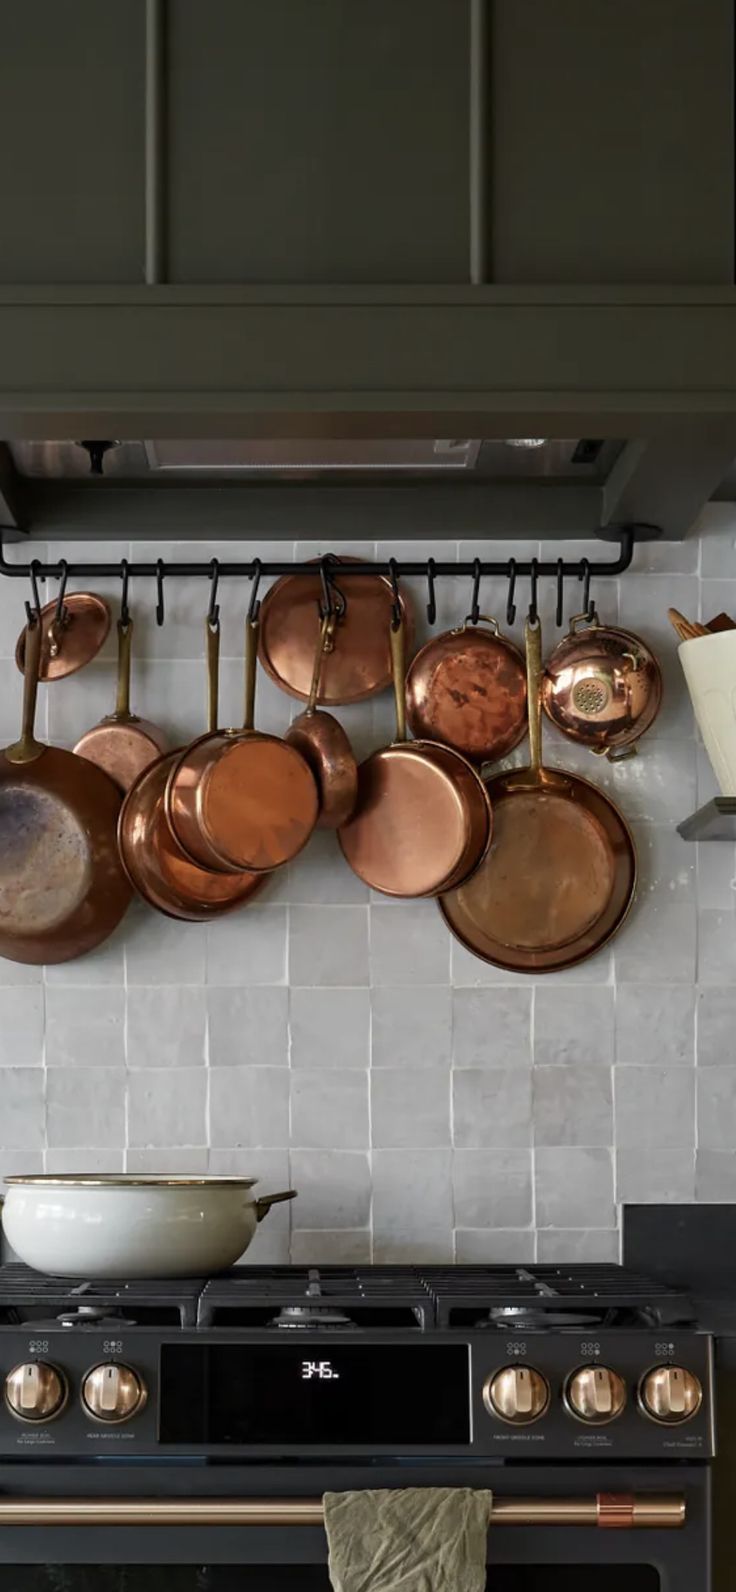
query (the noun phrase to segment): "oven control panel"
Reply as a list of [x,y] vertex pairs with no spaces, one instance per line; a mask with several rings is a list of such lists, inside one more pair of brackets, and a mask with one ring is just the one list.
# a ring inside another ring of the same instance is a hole
[[698,1460],[714,1452],[712,1342],[706,1334],[642,1329],[603,1332],[596,1338],[561,1332],[510,1335],[502,1331],[362,1332],[181,1332],[171,1337],[141,1327],[114,1339],[87,1328],[29,1334],[21,1330],[0,1334],[0,1457],[230,1454],[234,1457],[448,1454],[503,1459]]

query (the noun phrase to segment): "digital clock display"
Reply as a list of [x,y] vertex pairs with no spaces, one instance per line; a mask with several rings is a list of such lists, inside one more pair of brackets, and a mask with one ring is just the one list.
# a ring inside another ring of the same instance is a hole
[[244,1343],[174,1344],[162,1346],[159,1436],[161,1443],[260,1446],[352,1445],[362,1447],[461,1446],[470,1442],[469,1350],[466,1345],[374,1344],[339,1343],[329,1349],[296,1343]]

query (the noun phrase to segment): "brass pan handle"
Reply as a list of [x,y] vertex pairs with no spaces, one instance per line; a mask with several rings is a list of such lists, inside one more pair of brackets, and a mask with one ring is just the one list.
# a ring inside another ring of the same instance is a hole
[[26,628],[25,637],[23,704],[22,711],[21,734],[18,741],[6,749],[5,756],[12,764],[24,764],[37,759],[46,748],[36,739],[34,734],[38,685],[43,635],[43,627],[38,617],[34,616]]
[[[108,1499],[14,1499],[0,1498],[0,1526],[164,1526],[319,1526],[325,1521],[322,1499]],[[622,1529],[677,1529],[685,1525],[687,1504],[681,1495],[599,1494],[586,1497],[493,1497],[491,1526],[579,1526]]]

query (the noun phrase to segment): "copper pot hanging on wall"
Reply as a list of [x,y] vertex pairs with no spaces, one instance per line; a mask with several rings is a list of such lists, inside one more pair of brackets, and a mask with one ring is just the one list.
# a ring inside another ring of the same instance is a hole
[[652,724],[661,706],[663,680],[657,659],[641,638],[626,629],[602,624],[597,617],[583,614],[572,617],[568,635],[557,645],[547,661],[542,683],[542,704],[549,719],[570,739],[612,760],[623,755],[632,755],[634,744]]

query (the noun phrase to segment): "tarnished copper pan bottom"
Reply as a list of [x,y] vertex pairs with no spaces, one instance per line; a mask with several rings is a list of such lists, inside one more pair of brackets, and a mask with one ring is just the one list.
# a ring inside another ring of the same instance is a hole
[[348,821],[355,808],[358,791],[358,778],[357,767],[349,739],[341,724],[333,715],[320,711],[311,714],[303,713],[291,724],[284,737],[285,741],[296,748],[310,768],[317,786],[319,798],[319,814],[316,827],[336,829]]
[[537,972],[560,970],[576,964],[604,945],[622,924],[631,903],[636,877],[636,860],[632,837],[616,808],[593,784],[578,777],[544,769],[538,786],[526,770],[500,776],[488,783],[494,814],[494,837],[488,856],[472,878],[441,898],[440,908],[452,932],[474,954],[507,970]]
[[406,680],[407,717],[414,735],[449,745],[477,764],[502,758],[523,741],[527,727],[525,665],[523,655],[513,643],[485,628],[468,626],[430,640],[411,661]]
[[476,864],[487,846],[490,832],[490,810],[483,796],[478,800],[478,780],[472,768],[448,749],[417,742],[393,744],[373,754],[358,768],[358,798],[354,817],[340,830],[339,839],[344,856],[355,873],[375,889],[392,896],[410,898],[433,895],[447,887],[450,880],[463,876]]
[[204,922],[234,910],[250,900],[266,881],[267,874],[212,873],[189,861],[177,844],[167,822],[164,807],[164,794],[171,769],[182,754],[180,749],[160,758],[145,771],[124,801],[120,816],[118,836],[121,859],[130,883],[148,904],[168,916],[185,921]]

